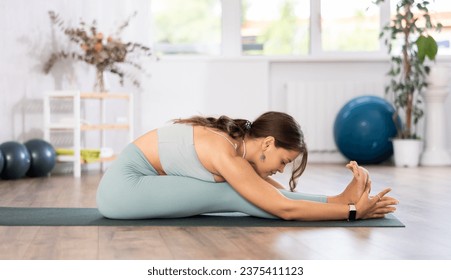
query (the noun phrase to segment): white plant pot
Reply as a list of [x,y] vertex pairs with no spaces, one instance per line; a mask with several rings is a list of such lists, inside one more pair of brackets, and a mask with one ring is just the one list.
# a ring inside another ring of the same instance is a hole
[[417,167],[419,164],[420,157],[423,147],[423,143],[421,140],[413,139],[393,139],[393,143],[394,155],[395,166],[400,167]]

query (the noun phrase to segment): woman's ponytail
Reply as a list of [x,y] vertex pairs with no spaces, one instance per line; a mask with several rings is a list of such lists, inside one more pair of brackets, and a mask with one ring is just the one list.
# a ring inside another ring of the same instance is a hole
[[183,123],[202,126],[220,130],[227,133],[230,136],[235,139],[239,139],[244,137],[251,129],[251,122],[247,120],[243,119],[233,119],[227,116],[223,115],[218,118],[210,117],[195,116],[190,118],[174,120],[174,123]]

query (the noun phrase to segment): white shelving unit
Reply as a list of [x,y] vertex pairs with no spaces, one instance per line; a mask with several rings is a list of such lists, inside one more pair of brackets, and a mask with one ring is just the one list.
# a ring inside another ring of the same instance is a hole
[[[133,141],[134,134],[133,101],[133,95],[126,93],[103,93],[91,92],[69,91],[49,91],[45,93],[44,102],[44,136],[45,140],[51,142],[51,133],[55,131],[72,131],[73,135],[73,156],[66,156],[57,158],[59,162],[73,162],[73,173],[74,177],[81,177],[81,165],[87,163],[82,160],[81,153],[82,148],[81,143],[82,133],[86,131],[101,131],[99,148],[105,147],[105,130],[121,130],[128,131],[128,138],[129,142]],[[128,116],[126,123],[106,123],[106,109],[105,100],[109,99],[119,99],[128,102]],[[51,100],[54,99],[72,99],[73,107],[71,122],[65,121],[53,121],[52,116]],[[83,124],[81,121],[82,100],[91,99],[100,101],[100,123],[96,124]],[[102,158],[94,162],[101,163],[102,171],[104,168],[103,163],[114,160],[116,156],[112,156],[107,158]]]

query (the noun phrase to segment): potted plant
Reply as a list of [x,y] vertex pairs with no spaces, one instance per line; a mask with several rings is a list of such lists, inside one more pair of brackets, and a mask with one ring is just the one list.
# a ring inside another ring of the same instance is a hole
[[[423,116],[423,107],[421,94],[427,85],[426,79],[430,69],[424,59],[434,60],[438,50],[437,44],[433,37],[428,34],[429,31],[439,31],[443,25],[439,23],[435,24],[431,20],[428,8],[429,2],[421,0],[399,0],[396,5],[396,10],[390,22],[385,25],[380,33],[380,37],[387,47],[390,58],[391,67],[387,75],[391,78],[385,89],[386,94],[390,94],[395,108],[393,119],[397,128],[397,135],[393,142],[395,158],[395,165],[400,166],[418,166],[422,146],[422,142],[418,135],[417,126],[418,122]],[[376,0],[377,5],[385,0]],[[407,148],[407,152],[403,152],[403,148]]]
[[134,86],[139,88],[141,83],[137,77],[133,73],[126,71],[127,64],[129,70],[133,68],[136,70],[145,72],[144,69],[136,58],[136,55],[151,56],[152,54],[150,47],[145,46],[139,43],[129,42],[123,42],[119,37],[121,33],[128,25],[132,17],[136,16],[136,12],[120,25],[115,34],[110,36],[106,36],[97,30],[97,22],[94,20],[92,24],[88,24],[81,20],[79,27],[66,27],[64,21],[58,14],[53,11],[49,11],[49,16],[52,24],[63,32],[68,38],[72,42],[79,46],[79,50],[57,51],[53,52],[43,67],[43,71],[48,74],[56,62],[61,59],[69,59],[83,61],[96,67],[96,80],[95,89],[99,92],[105,92],[104,79],[104,72],[107,71],[118,76],[120,84],[124,85],[124,78],[129,78]]

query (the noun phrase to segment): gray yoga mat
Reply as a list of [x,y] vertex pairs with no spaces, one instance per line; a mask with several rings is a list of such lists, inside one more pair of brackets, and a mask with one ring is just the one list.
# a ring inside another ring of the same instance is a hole
[[39,208],[17,207],[0,207],[0,226],[167,226],[186,227],[190,226],[197,227],[203,226],[218,227],[406,227],[394,215],[390,214],[381,219],[361,220],[353,222],[341,221],[320,221],[316,222],[296,221],[290,221],[267,219],[252,217],[239,213],[229,213],[202,215],[184,218],[162,219],[128,220],[116,220],[104,218],[96,208]]

